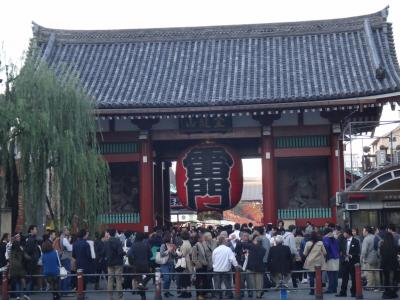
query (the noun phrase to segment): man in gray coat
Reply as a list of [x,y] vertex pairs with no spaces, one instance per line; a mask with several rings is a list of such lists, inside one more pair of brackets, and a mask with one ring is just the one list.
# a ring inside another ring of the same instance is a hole
[[[379,269],[379,262],[376,249],[374,247],[374,242],[375,238],[372,227],[367,226],[363,228],[363,234],[364,238],[362,243],[361,254],[361,261],[364,265],[364,269]],[[379,272],[375,271],[365,271],[365,276],[367,280],[367,287],[377,287],[380,283]]]

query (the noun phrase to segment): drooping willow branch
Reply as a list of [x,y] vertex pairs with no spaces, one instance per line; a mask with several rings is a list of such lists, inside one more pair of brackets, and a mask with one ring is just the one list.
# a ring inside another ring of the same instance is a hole
[[[48,170],[52,173],[51,178],[57,186],[58,195],[60,206],[61,224],[68,224],[75,214],[81,222],[86,220],[90,227],[94,228],[99,215],[107,209],[109,199],[108,188],[108,168],[105,162],[100,158],[96,135],[96,122],[93,112],[93,102],[88,97],[75,77],[63,78],[45,64],[35,64],[33,60],[28,59],[19,74],[13,82],[8,95],[0,96],[0,124],[1,128],[0,139],[0,164],[5,165],[15,150],[11,145],[10,141],[14,141],[20,155],[21,174],[23,175],[25,214],[27,223],[41,223],[40,216],[45,210]],[[15,136],[10,136],[11,128],[16,132]]]

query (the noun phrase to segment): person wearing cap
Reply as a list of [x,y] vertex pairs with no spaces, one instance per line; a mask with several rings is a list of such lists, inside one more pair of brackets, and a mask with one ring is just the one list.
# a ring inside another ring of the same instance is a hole
[[280,235],[276,235],[275,240],[276,246],[271,247],[268,257],[267,264],[269,270],[275,283],[278,285],[282,280],[282,284],[287,287],[287,283],[292,269],[292,257],[291,252],[289,247],[283,244],[283,237]]

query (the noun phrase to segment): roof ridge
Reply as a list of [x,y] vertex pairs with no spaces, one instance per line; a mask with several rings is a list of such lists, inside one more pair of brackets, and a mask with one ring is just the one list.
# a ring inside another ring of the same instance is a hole
[[228,39],[249,37],[298,35],[360,30],[364,28],[364,20],[368,19],[372,27],[379,26],[386,23],[388,11],[388,6],[382,10],[371,14],[351,17],[331,19],[303,21],[270,23],[226,25],[187,27],[154,28],[136,29],[87,30],[61,29],[57,29],[47,28],[33,22],[33,33],[35,38],[39,41],[47,41],[51,34],[56,34],[56,39],[61,42],[88,43],[97,43],[101,42],[108,43],[113,42],[156,41],[181,40],[204,39],[212,39],[223,38]]

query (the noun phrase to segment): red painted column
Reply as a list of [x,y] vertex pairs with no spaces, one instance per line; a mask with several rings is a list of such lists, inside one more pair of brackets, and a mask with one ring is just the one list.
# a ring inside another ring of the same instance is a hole
[[272,130],[271,128],[271,135],[263,135],[261,139],[261,150],[262,172],[263,199],[263,220],[264,224],[272,223],[276,224],[278,213],[277,209],[276,192],[275,166],[273,140]]
[[[336,197],[336,192],[343,190],[344,186],[344,180],[343,182],[344,177],[343,168],[343,146],[342,141],[339,140],[337,134],[331,134],[331,138],[330,140],[331,144],[330,167],[330,197]],[[332,210],[332,216],[336,221],[336,205],[333,205]]]
[[151,141],[148,134],[144,136],[147,138],[141,138],[140,163],[140,172],[139,176],[140,184],[139,190],[140,200],[140,223],[144,232],[150,232],[154,226],[154,210],[153,187],[153,167],[152,148]]

